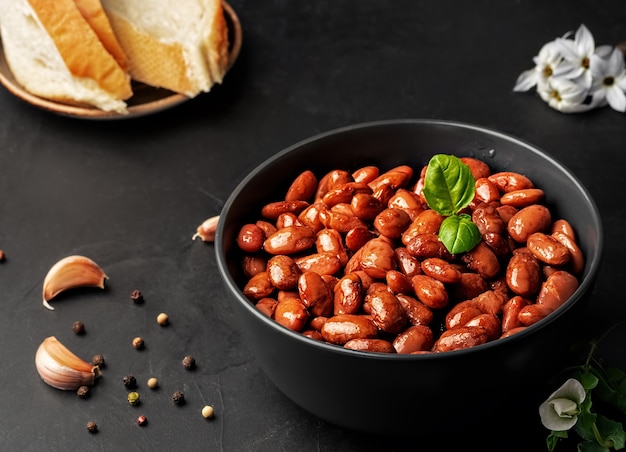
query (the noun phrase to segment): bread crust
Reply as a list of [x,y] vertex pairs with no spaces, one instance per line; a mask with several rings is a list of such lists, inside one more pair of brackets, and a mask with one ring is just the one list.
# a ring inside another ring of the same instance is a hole
[[114,33],[107,16],[101,4],[100,0],[73,0],[76,6],[83,17],[87,21],[98,37],[107,51],[113,56],[123,71],[128,71],[128,63],[126,55],[121,47],[117,38]]
[[129,74],[121,68],[115,59],[106,49],[95,32],[83,17],[73,0],[27,0],[37,15],[40,21],[54,42],[68,69],[73,76],[94,80],[102,89],[110,93],[113,97],[123,100],[130,98],[132,94]]

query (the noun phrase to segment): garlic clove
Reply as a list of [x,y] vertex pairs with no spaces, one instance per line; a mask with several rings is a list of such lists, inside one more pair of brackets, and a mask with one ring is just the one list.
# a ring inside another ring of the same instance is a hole
[[197,232],[192,236],[192,241],[199,237],[202,241],[207,242],[213,242],[215,239],[216,232],[219,219],[219,214],[218,216],[214,216],[207,219],[197,228]]
[[100,377],[101,373],[99,367],[91,365],[80,358],[73,353],[53,336],[45,338],[38,348],[35,358],[36,367],[39,374],[45,383],[55,388],[65,390],[75,390],[84,385],[89,386],[93,385],[96,378]]
[[84,287],[95,287],[104,288],[104,282],[108,277],[100,267],[92,260],[84,256],[76,255],[72,255],[62,259],[52,266],[45,277],[43,285],[43,305],[50,310],[55,309],[47,302],[60,293],[71,288]]

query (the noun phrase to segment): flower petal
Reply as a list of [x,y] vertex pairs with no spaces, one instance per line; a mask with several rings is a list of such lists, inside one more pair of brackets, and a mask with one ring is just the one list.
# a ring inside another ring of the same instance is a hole
[[595,46],[595,42],[593,36],[585,25],[581,24],[576,33],[575,37],[575,41],[577,45],[580,52],[587,55],[591,55],[594,51]]
[[548,400],[565,397],[575,401],[575,402],[579,404],[583,402],[586,398],[586,394],[584,388],[581,383],[577,379],[573,378],[569,378],[566,382],[549,397]]
[[558,50],[558,51],[566,60],[571,61],[579,61],[579,56],[576,45],[573,40],[569,39],[558,38],[554,41],[556,45]]
[[559,417],[571,418],[578,415],[579,411],[578,404],[571,400],[566,398],[558,398],[550,401],[551,405]]
[[537,80],[538,76],[536,69],[533,68],[525,71],[519,76],[513,89],[513,91],[518,92],[524,92],[529,90],[537,84]]
[[606,99],[608,103],[614,110],[622,112],[626,112],[626,96],[620,88],[616,86],[612,86],[612,87],[606,90]]
[[546,401],[540,405],[539,412],[542,424],[548,429],[554,431],[565,431],[571,429],[576,423],[578,419],[576,415],[570,418],[564,418],[559,416],[548,401]]
[[608,73],[614,77],[620,75],[624,70],[624,54],[619,49],[615,48],[611,54],[608,60]]
[[613,46],[607,45],[602,45],[595,48],[595,54],[601,58],[606,58],[610,55],[613,50]]

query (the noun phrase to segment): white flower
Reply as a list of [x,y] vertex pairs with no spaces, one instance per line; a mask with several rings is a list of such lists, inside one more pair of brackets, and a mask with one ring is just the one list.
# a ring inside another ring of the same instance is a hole
[[580,80],[585,88],[590,88],[592,84],[592,76],[590,68],[591,64],[591,58],[595,50],[595,42],[593,36],[583,23],[575,33],[574,39],[558,38],[555,41],[557,47],[564,60],[561,63],[563,71],[563,76],[573,80]]
[[619,49],[614,48],[607,58],[600,57],[598,53],[592,56],[592,71],[594,82],[592,86],[592,95],[596,104],[603,104],[608,103],[615,111],[626,112],[626,73],[623,54]]
[[539,85],[537,90],[542,99],[551,107],[564,113],[574,113],[588,111],[596,106],[594,103],[586,104],[584,102],[588,96],[587,91],[584,87],[572,81],[562,77],[550,78],[544,86]]
[[544,402],[539,406],[539,412],[542,423],[546,428],[552,431],[565,431],[570,429],[576,424],[580,410],[580,404],[585,400],[586,394],[582,384],[574,378],[570,378]]
[[555,42],[552,41],[545,44],[540,50],[537,56],[533,57],[535,67],[524,72],[519,76],[513,89],[516,92],[522,92],[527,91],[536,86],[540,86],[547,83],[548,79],[553,76],[558,76],[564,70],[559,64],[562,59]]

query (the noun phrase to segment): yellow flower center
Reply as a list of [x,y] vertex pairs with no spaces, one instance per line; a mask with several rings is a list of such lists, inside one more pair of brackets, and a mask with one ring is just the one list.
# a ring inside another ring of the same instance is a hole
[[560,95],[559,91],[555,90],[552,90],[550,93],[550,97],[554,98],[555,99],[559,102],[562,100]]
[[546,65],[543,70],[543,74],[545,78],[549,78],[553,73],[553,71],[550,65]]
[[581,62],[582,67],[586,68],[584,69],[589,69],[590,63],[590,62],[589,58],[585,57]]

